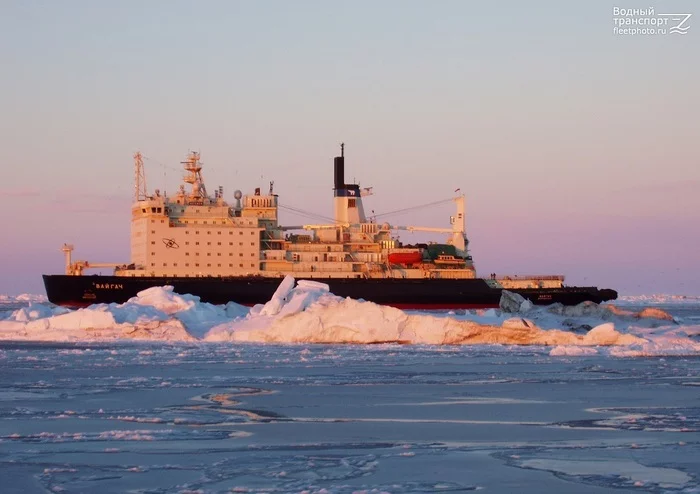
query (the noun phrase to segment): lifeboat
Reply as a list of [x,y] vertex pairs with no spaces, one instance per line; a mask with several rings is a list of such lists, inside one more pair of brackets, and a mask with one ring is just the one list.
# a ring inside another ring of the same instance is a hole
[[388,258],[389,263],[394,264],[413,264],[418,263],[422,261],[422,252],[397,252],[395,253],[389,253]]

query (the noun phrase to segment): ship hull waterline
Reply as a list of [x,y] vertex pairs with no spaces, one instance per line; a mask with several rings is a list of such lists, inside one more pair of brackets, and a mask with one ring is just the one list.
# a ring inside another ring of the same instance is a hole
[[[233,302],[248,306],[267,303],[283,278],[251,277],[222,278],[216,277],[147,277],[43,275],[47,296],[50,302],[65,307],[78,308],[101,303],[123,303],[149,287],[172,285],[176,293],[198,295],[203,303],[222,304]],[[312,280],[328,284],[332,293],[338,296],[364,300],[408,310],[422,310],[495,308],[499,306],[502,289],[491,287],[485,279],[398,279],[312,278]],[[564,287],[560,288],[512,289],[536,305],[546,305],[557,303],[572,305],[587,301],[599,303],[617,298],[617,294],[614,290],[591,287]]]

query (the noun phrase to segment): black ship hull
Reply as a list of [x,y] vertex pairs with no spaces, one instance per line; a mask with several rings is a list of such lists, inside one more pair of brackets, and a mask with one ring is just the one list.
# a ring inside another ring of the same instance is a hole
[[[56,305],[77,308],[99,303],[123,303],[144,289],[156,286],[172,285],[177,293],[198,295],[203,303],[224,304],[231,301],[248,306],[268,302],[283,278],[251,277],[219,278],[211,277],[200,278],[93,276],[43,275],[48,300]],[[485,279],[326,279],[314,278],[314,280],[329,284],[331,292],[339,296],[370,301],[403,309],[445,309],[498,308],[502,290],[490,286]],[[592,287],[563,287],[564,288],[516,289],[509,290],[520,294],[536,305],[548,305],[554,303],[573,305],[586,301],[598,303],[617,298],[617,291]]]

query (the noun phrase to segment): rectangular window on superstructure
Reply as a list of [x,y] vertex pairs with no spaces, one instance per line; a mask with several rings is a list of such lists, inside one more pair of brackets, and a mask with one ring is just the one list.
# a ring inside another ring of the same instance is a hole
[[185,267],[189,267],[189,263],[185,263]]
[[152,241],[151,244],[154,245],[155,245],[155,241]]
[[199,256],[199,252],[195,252],[195,256]]
[[243,242],[239,242],[239,246],[243,246]]
[[207,252],[207,256],[211,256],[211,253],[209,252]]
[[211,244],[211,242],[207,242],[207,245],[210,246]]
[[186,230],[185,233],[185,234],[189,234],[190,232]]
[[240,262],[239,267],[241,267],[242,269],[243,265],[242,262],[241,264]]
[[185,256],[189,256],[189,252],[185,252]]
[[356,199],[352,198],[350,199],[348,199],[348,207],[351,208],[355,208],[356,206]]
[[255,232],[253,231],[250,232],[251,235],[255,235]]
[[243,255],[243,253],[239,253],[239,256],[242,257]]
[[255,255],[255,253],[251,253],[251,257],[254,257]]
[[199,242],[195,242],[195,245],[199,245]]
[[233,244],[233,242],[229,242],[229,246],[232,246]]
[[221,267],[221,264],[217,264],[217,267]]
[[151,263],[151,267],[155,267],[155,263]]
[[173,266],[176,267],[177,267],[177,263],[173,263]]
[[162,267],[163,265],[163,267],[167,267],[167,263],[163,263]]
[[195,231],[195,234],[199,234],[200,233],[197,229],[197,231]]
[[195,267],[199,267],[199,263],[195,263]]
[[[217,231],[217,234],[221,235],[221,231]],[[223,225],[223,222],[222,223]]]
[[155,221],[154,219],[151,219],[151,222],[152,224],[156,222]]
[[161,223],[164,223],[164,220],[160,220]]
[[185,245],[189,245],[189,241],[187,241],[186,240]]
[[216,256],[219,256],[220,258],[221,254],[220,252],[216,254],[218,255]]
[[211,264],[209,263],[208,262],[207,267],[211,267]]
[[217,242],[217,246],[218,244],[220,247],[221,243],[222,242]]
[[154,229],[153,231],[152,229],[151,234],[155,234],[156,233]]
[[239,231],[239,235],[243,235],[243,231]]
[[154,256],[157,254],[155,252],[151,252],[151,255]]
[[211,234],[211,231],[207,231],[207,234]]
[[233,264],[229,264],[229,267],[233,267]]
[[229,231],[229,234],[232,235],[233,235],[233,231]]
[[203,221],[203,224],[207,224],[207,221]]
[[233,252],[229,252],[229,256],[233,256]]

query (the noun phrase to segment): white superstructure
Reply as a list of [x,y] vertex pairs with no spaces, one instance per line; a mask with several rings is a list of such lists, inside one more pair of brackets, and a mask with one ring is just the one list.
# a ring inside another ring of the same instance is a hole
[[[341,156],[334,159],[334,222],[327,224],[312,224],[282,227],[278,222],[279,203],[271,182],[266,195],[258,188],[249,196],[235,190],[233,204],[226,202],[222,186],[209,195],[204,182],[199,153],[192,152],[183,163],[185,172],[182,185],[175,196],[167,196],[156,189],[152,195],[147,192],[142,154],[134,155],[135,196],[131,211],[131,260],[124,264],[97,264],[71,260],[72,245],[64,247],[67,274],[80,275],[88,267],[114,267],[116,276],[139,277],[230,277],[253,276],[279,277],[290,274],[300,278],[476,278],[465,232],[465,201],[463,193],[453,198],[456,209],[449,228],[429,228],[413,226],[393,226],[366,218],[362,198],[371,193],[371,189],[360,189],[359,185],[344,183],[344,152],[341,147]],[[404,246],[393,236],[397,230],[426,231],[449,234],[447,242]],[[530,277],[518,280],[528,286],[561,286],[564,277]]]

